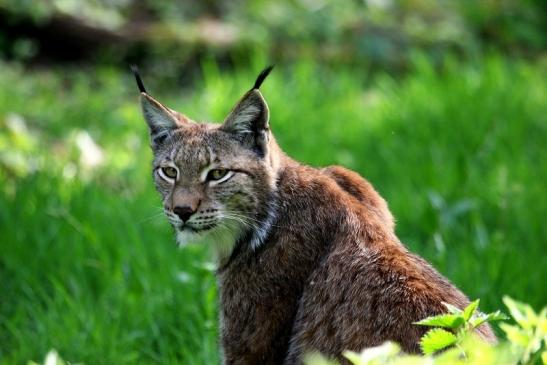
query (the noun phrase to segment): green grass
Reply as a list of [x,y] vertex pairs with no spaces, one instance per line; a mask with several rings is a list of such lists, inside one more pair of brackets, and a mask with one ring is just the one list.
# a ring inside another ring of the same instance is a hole
[[[0,64],[0,264],[0,363],[10,364],[42,359],[49,349],[56,348],[64,359],[90,364],[165,363],[205,364],[218,362],[217,339],[216,288],[209,255],[204,245],[176,251],[169,227],[161,215],[160,202],[153,189],[149,168],[151,158],[146,128],[140,116],[133,81],[127,72],[108,69],[26,71],[10,64]],[[332,69],[305,61],[297,65],[278,66],[262,88],[270,107],[272,128],[283,148],[293,157],[313,165],[342,164],[366,176],[385,197],[398,221],[397,234],[411,249],[425,257],[472,298],[480,297],[484,311],[500,308],[503,293],[530,303],[537,308],[547,303],[545,242],[547,159],[547,71],[545,65],[510,62],[494,57],[474,66],[448,61],[439,73],[418,57],[413,71],[401,81],[384,74],[367,79],[365,70]],[[221,120],[241,94],[250,86],[261,64],[254,69],[222,73],[209,64],[194,89],[175,90],[163,88],[151,73],[143,76],[153,96],[197,119]],[[93,170],[81,163],[77,145],[78,133],[86,130],[104,151],[105,164]],[[18,128],[17,115],[23,118],[27,129]]]

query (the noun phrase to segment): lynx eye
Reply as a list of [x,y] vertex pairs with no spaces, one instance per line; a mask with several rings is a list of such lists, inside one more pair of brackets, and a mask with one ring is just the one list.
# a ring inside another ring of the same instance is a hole
[[160,170],[161,174],[168,179],[173,179],[173,180],[177,178],[178,172],[174,167],[166,166],[167,167],[162,167]]
[[209,181],[216,181],[220,180],[225,177],[228,173],[229,171],[225,169],[213,169],[208,172],[207,177],[206,179]]

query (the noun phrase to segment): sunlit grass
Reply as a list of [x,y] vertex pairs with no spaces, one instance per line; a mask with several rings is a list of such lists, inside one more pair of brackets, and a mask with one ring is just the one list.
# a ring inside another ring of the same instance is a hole
[[[0,95],[0,306],[0,362],[17,363],[40,359],[53,347],[67,360],[96,364],[148,362],[218,363],[215,280],[206,250],[198,246],[176,250],[151,182],[149,167],[151,157],[146,128],[139,114],[135,87],[128,73],[107,69],[28,72],[3,64],[0,73]],[[440,73],[418,58],[413,72],[400,81],[385,74],[368,79],[365,70],[331,69],[308,62],[278,67],[261,88],[270,106],[272,128],[283,149],[295,158],[313,165],[342,164],[357,171],[370,180],[387,200],[398,222],[397,235],[414,251],[422,255],[473,298],[479,297],[485,310],[497,309],[504,293],[539,307],[547,302],[544,280],[547,275],[547,263],[544,254],[547,168],[546,71],[544,66],[505,62],[495,57],[473,66],[448,62]],[[251,83],[260,68],[224,73],[210,65],[194,89],[161,90],[151,74],[143,74],[149,90],[164,102],[198,120],[221,120]],[[76,139],[86,132],[104,153],[100,166],[88,166]]]

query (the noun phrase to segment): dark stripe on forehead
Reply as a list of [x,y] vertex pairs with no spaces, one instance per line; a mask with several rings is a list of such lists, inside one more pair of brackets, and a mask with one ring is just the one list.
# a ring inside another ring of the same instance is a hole
[[188,138],[180,139],[179,145],[176,148],[176,153],[174,156],[176,162],[185,166],[180,166],[188,170],[187,173],[200,174],[202,170],[210,164],[211,155],[207,146],[207,142],[203,135],[196,135]]
[[182,149],[182,142],[179,140],[181,139],[173,139],[171,142],[171,150],[169,156],[171,161],[176,161],[181,149]]

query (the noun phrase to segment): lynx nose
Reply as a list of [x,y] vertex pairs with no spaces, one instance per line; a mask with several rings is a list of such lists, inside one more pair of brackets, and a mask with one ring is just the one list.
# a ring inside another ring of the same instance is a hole
[[191,207],[187,205],[183,206],[176,206],[173,210],[176,215],[184,222],[188,221],[190,218],[195,212],[195,210]]

